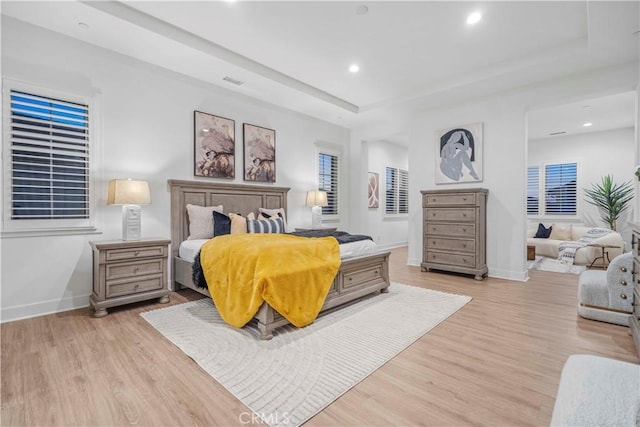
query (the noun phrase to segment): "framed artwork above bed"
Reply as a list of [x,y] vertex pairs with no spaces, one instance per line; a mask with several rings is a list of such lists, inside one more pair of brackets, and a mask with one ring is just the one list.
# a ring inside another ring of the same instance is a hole
[[235,121],[230,119],[194,110],[194,175],[200,177],[224,178],[231,179],[235,178]]
[[275,130],[270,129],[250,124],[244,123],[243,128],[244,152],[244,180],[258,182],[276,182],[275,144]]

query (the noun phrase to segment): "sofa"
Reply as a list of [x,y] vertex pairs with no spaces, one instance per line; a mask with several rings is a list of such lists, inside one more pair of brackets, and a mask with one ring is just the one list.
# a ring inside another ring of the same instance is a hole
[[[536,255],[548,257],[556,259],[559,257],[559,246],[562,241],[576,241],[583,237],[593,227],[565,224],[554,224],[551,225],[551,233],[548,238],[534,237],[539,229],[529,229],[527,236],[527,246],[535,246]],[[612,248],[605,248],[605,252],[608,253],[608,260],[597,259],[602,256],[602,247],[586,246],[578,249],[575,254],[574,265],[581,265],[590,266],[596,260],[594,266],[604,267],[608,262],[624,252],[624,241],[619,233],[612,231],[611,232],[590,242],[591,245],[599,244],[616,246]]]

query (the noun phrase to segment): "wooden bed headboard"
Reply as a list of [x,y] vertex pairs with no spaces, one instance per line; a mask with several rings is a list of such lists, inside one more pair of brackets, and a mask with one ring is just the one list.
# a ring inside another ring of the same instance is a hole
[[203,206],[210,206],[223,205],[225,213],[239,213],[243,215],[253,212],[257,215],[259,207],[271,209],[282,208],[287,211],[287,194],[290,188],[282,187],[248,185],[213,182],[177,180],[168,180],[171,202],[171,232],[172,250],[174,257],[177,253],[180,243],[187,239],[189,232],[189,226],[186,205],[191,204]]

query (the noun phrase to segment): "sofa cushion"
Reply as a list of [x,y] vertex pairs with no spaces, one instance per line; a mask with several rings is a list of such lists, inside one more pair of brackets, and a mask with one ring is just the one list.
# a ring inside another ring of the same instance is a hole
[[551,226],[547,228],[541,223],[539,223],[537,231],[535,235],[533,236],[536,238],[549,238],[551,234],[552,230],[552,226]]
[[551,227],[551,233],[549,237],[554,240],[568,241],[572,240],[572,225],[561,225],[553,223]]

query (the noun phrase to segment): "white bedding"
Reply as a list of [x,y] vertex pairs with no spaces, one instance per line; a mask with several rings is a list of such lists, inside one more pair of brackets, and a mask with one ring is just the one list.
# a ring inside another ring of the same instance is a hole
[[[339,245],[341,258],[343,259],[372,254],[376,252],[376,244],[368,239],[366,240],[358,241]],[[186,240],[181,243],[179,249],[179,257],[192,263],[201,246],[208,240],[204,239],[195,239],[193,240]]]

